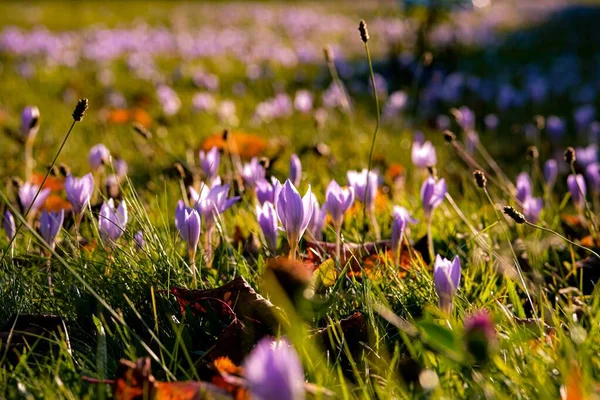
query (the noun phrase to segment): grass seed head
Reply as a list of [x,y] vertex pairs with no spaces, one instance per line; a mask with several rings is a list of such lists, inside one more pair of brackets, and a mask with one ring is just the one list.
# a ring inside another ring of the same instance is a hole
[[365,43],[367,43],[369,39],[369,35],[367,25],[365,21],[363,20],[361,20],[359,24],[359,28],[358,29],[360,33],[361,40]]
[[476,183],[478,187],[483,189],[486,188],[487,184],[487,179],[483,171],[479,170],[475,170],[473,173],[474,178]]
[[569,164],[573,164],[576,160],[576,152],[574,148],[570,146],[565,150],[564,155],[564,160]]
[[505,215],[509,216],[511,218],[518,224],[523,224],[527,221],[526,220],[523,214],[517,211],[517,210],[510,206],[505,206],[503,210]]
[[78,122],[82,121],[86,111],[87,111],[88,107],[88,98],[84,98],[79,100],[74,110],[72,115],[74,120]]

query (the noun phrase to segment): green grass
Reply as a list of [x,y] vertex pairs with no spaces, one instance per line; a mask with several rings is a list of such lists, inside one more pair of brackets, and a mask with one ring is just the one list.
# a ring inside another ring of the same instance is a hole
[[[225,213],[219,227],[220,242],[212,269],[200,262],[203,289],[221,286],[239,275],[283,310],[280,334],[288,336],[302,358],[308,381],[333,391],[338,398],[559,398],[562,386],[596,392],[600,368],[600,308],[597,295],[572,265],[588,255],[544,232],[498,219],[495,210],[472,180],[471,172],[439,134],[420,123],[438,150],[438,175],[449,181],[449,192],[467,221],[446,200],[434,214],[433,231],[436,252],[448,258],[458,254],[463,264],[462,281],[451,317],[439,312],[430,266],[416,261],[406,277],[388,272],[398,269],[390,261],[379,266],[393,277],[354,280],[339,274],[334,285],[321,289],[312,300],[301,300],[295,306],[265,279],[266,255],[262,250],[256,258],[247,256],[231,242],[236,226],[246,235],[260,233],[248,196]],[[131,77],[122,61],[114,64],[114,85],[129,100],[150,98],[145,108],[153,118],[152,132],[165,132],[153,149],[157,155],[151,162],[138,151],[145,144],[128,125],[105,125],[100,118],[105,91],[96,81],[97,66],[90,63],[76,69],[40,69],[33,79],[23,79],[11,68],[17,60],[2,55],[0,95],[3,126],[11,129],[18,127],[18,114],[25,104],[38,104],[43,117],[34,152],[37,172],[50,163],[72,120],[70,115],[78,97],[90,98],[90,110],[76,127],[58,161],[69,165],[77,176],[88,172],[87,153],[92,144],[103,143],[129,163],[129,175],[122,188],[131,213],[127,231],[114,249],[103,247],[98,238],[94,215],[89,210],[81,234],[94,242],[95,251],[81,251],[73,247],[73,230],[60,232],[61,241],[51,259],[55,295],[50,297],[40,235],[23,227],[15,246],[0,265],[0,326],[16,314],[56,314],[66,319],[71,349],[69,353],[65,337],[43,338],[15,362],[0,338],[0,398],[109,398],[110,386],[85,382],[82,378],[113,379],[119,360],[150,356],[158,380],[200,380],[200,365],[228,322],[209,314],[205,317],[181,313],[175,298],[169,294],[172,287],[190,287],[192,282],[184,245],[178,236],[173,221],[176,202],[181,197],[180,182],[168,172],[176,159],[185,159],[186,149],[198,149],[204,138],[224,129],[216,116],[191,113],[189,105],[195,89],[188,79],[173,84],[185,106],[176,118],[163,118],[152,87],[147,82]],[[367,168],[371,136],[375,125],[374,105],[368,96],[356,98],[351,127],[343,112],[332,112],[323,130],[316,130],[312,118],[297,115],[268,125],[254,126],[249,122],[256,103],[275,93],[271,80],[248,83],[247,95],[237,99],[231,92],[232,83],[245,79],[242,67],[233,61],[221,72],[219,60],[202,61],[203,68],[220,73],[222,91],[216,97],[235,99],[241,122],[238,128],[284,144],[283,150],[273,145],[265,155],[281,157],[273,166],[274,175],[284,180],[290,154],[304,146],[324,142],[330,146],[335,163],[308,153],[302,160],[305,174],[300,190],[303,194],[309,182],[322,204],[327,183],[332,178],[344,183],[347,169]],[[112,27],[133,20],[142,9],[148,23],[164,23],[175,6],[170,2],[95,3],[76,2],[56,4],[2,4],[1,23],[30,26],[34,20],[56,30],[74,29],[101,21]],[[425,174],[413,167],[410,160],[411,130],[405,120],[382,123],[374,150],[375,167],[382,168],[382,161],[406,166],[406,188],[376,212],[384,239],[391,237],[391,206],[401,204],[422,222],[411,227],[410,240],[414,245],[427,233],[418,193]],[[463,317],[481,308],[489,309],[494,318],[499,344],[488,365],[475,365],[464,345]],[[346,332],[330,332],[333,351],[327,352],[312,337],[316,329],[336,323],[357,311],[363,312],[367,327],[365,337],[357,340]],[[525,157],[523,140],[508,146],[485,136],[482,141],[510,175],[531,168]],[[16,205],[9,183],[11,176],[22,176],[21,144],[2,136],[0,167],[4,183],[3,195]],[[297,75],[329,77],[324,65],[287,70],[274,67],[275,80],[287,83],[288,93],[311,84],[311,79],[296,80]],[[563,195],[561,183],[542,215],[542,225],[562,233],[560,215],[576,213]],[[375,240],[358,214],[344,225],[344,239],[351,242]],[[516,251],[534,307],[530,305],[514,266],[511,246]],[[489,186],[494,203],[515,204],[505,191]],[[148,246],[142,253],[135,250],[131,237],[142,229]],[[181,62],[177,60],[161,60],[161,71],[168,75]],[[422,368],[421,383],[403,380],[418,368]],[[325,229],[328,242],[336,239],[331,229]],[[363,16],[361,10],[351,9],[349,15]],[[22,18],[30,6],[37,11]],[[357,32],[350,32],[351,40],[359,40]],[[74,94],[62,101],[66,89]],[[383,11],[370,9],[371,17]],[[481,233],[475,238],[470,226]],[[408,322],[398,325],[398,316]],[[522,157],[513,149],[523,148]]]

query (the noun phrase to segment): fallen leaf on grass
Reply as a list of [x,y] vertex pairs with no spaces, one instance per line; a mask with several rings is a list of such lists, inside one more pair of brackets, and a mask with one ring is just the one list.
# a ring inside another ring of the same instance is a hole
[[202,144],[201,148],[205,151],[209,151],[211,148],[216,147],[223,151],[229,151],[230,153],[239,155],[240,157],[248,159],[260,155],[268,146],[268,142],[264,139],[258,136],[252,134],[241,132],[229,132],[227,141],[225,141],[223,133],[220,132],[206,138]]

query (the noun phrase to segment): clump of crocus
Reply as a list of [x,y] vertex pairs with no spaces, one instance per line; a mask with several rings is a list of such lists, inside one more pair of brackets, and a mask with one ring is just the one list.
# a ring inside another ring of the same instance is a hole
[[545,162],[543,169],[544,180],[548,189],[551,190],[555,184],[558,176],[558,164],[556,160],[550,159]]
[[421,132],[415,135],[415,139],[413,142],[411,152],[411,158],[414,165],[420,168],[425,168],[436,165],[437,161],[437,157],[435,148],[430,141],[425,141]]
[[29,106],[24,108],[21,115],[21,132],[25,145],[25,177],[26,181],[30,181],[32,173],[33,163],[33,158],[32,153],[34,141],[40,126],[39,122],[40,120],[40,112],[38,108],[34,106]]
[[364,203],[364,206],[373,226],[377,240],[380,240],[379,228],[375,216],[375,201],[378,185],[378,175],[374,171],[370,171],[364,169],[360,172],[352,170],[347,172],[347,179],[348,185],[354,189],[356,199]]
[[292,258],[296,257],[297,250],[299,242],[307,228],[311,218],[314,204],[311,198],[311,190],[309,186],[305,195],[301,197],[298,191],[291,181],[287,179],[283,186],[275,195],[275,205],[278,217],[285,231],[290,249],[290,254]]
[[417,223],[418,221],[410,216],[405,207],[395,206],[393,210],[392,235],[391,242],[391,247],[394,258],[396,264],[400,264],[401,246],[405,231],[407,227],[408,223]]
[[326,190],[326,198],[325,205],[327,210],[331,215],[336,236],[336,258],[339,262],[340,258],[341,231],[344,213],[352,206],[355,196],[354,188],[351,187],[347,188],[341,188],[339,184],[334,180],[331,180]]
[[245,163],[242,167],[239,168],[239,172],[243,180],[245,185],[249,188],[254,188],[257,181],[265,178],[266,174],[266,170],[257,157],[253,157],[249,163]]
[[16,227],[14,218],[12,214],[9,210],[6,210],[3,217],[3,228],[6,234],[9,241],[13,240],[14,235],[15,237],[16,231]]
[[453,303],[453,299],[459,286],[461,277],[461,265],[459,257],[456,255],[452,261],[442,257],[438,254],[436,257],[434,267],[434,280],[435,288],[439,298],[439,308],[444,312],[448,314],[452,311]]
[[271,178],[272,183],[265,179],[261,179],[255,182],[255,190],[256,198],[261,206],[263,203],[267,202],[275,203],[274,196],[276,191],[281,188],[281,183],[274,177]]
[[190,264],[192,271],[193,284],[196,288],[196,272],[195,261],[197,246],[199,241],[201,224],[200,215],[196,209],[185,206],[183,200],[179,200],[175,213],[175,225],[182,239],[186,242]]
[[523,213],[526,219],[530,222],[534,224],[538,222],[540,213],[541,213],[543,206],[543,201],[541,197],[536,198],[529,196],[522,202],[523,208]]
[[99,171],[103,166],[109,162],[110,156],[110,152],[107,147],[103,144],[98,144],[93,146],[90,150],[88,155],[88,159],[91,169],[95,172]]
[[518,175],[516,182],[516,186],[517,192],[516,197],[519,202],[524,202],[526,198],[532,196],[532,182],[530,177],[528,173],[523,172]]
[[257,219],[263,233],[267,247],[273,254],[277,249],[278,229],[278,222],[277,213],[272,203],[268,202],[264,202],[261,206],[257,206],[256,210],[257,212]]
[[585,180],[581,174],[574,175],[572,174],[568,176],[567,181],[568,188],[572,199],[575,206],[581,213],[585,204],[585,198],[587,191]]
[[73,177],[70,173],[65,180],[65,191],[68,199],[71,204],[73,213],[75,218],[75,231],[77,232],[85,209],[88,205],[94,192],[94,181],[92,173],[89,173],[80,178]]
[[297,354],[293,348],[284,340],[275,341],[269,338],[265,338],[260,341],[243,363],[244,375],[248,383],[253,398],[264,400],[303,400],[305,397],[303,369]]
[[218,175],[218,171],[220,163],[220,155],[218,147],[213,147],[208,151],[200,150],[199,155],[200,165],[206,178],[207,182],[212,182]]
[[290,167],[289,178],[293,184],[297,187],[301,184],[300,183],[302,175],[302,166],[301,162],[299,158],[296,154],[292,154],[290,161]]
[[495,326],[491,316],[487,310],[480,310],[465,318],[464,323],[464,338],[467,349],[477,364],[481,365],[485,365],[497,348],[498,342]]
[[50,188],[44,188],[40,190],[39,186],[26,181],[25,183],[21,185],[18,191],[19,200],[24,214],[30,213],[27,216],[30,222],[32,220],[35,214],[39,208],[43,205],[50,193]]
[[431,176],[426,179],[421,188],[420,196],[426,221],[427,221],[427,228],[428,246],[431,259],[434,253],[433,244],[433,239],[431,231],[432,218],[434,209],[438,207],[443,201],[447,192],[447,186],[444,178],[437,181]]
[[116,209],[112,198],[103,203],[100,210],[99,217],[98,226],[100,234],[102,240],[112,244],[118,240],[122,236],[125,231],[128,220],[128,214],[126,202],[122,201]]

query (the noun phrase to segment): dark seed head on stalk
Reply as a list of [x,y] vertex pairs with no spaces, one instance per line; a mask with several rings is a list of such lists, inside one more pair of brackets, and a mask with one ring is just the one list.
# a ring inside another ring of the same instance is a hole
[[74,120],[78,122],[82,121],[86,111],[87,111],[88,107],[88,98],[84,98],[79,100],[76,106],[72,115]]
[[437,176],[437,171],[435,166],[431,165],[429,166],[427,166],[428,173],[429,173],[431,177],[436,178]]
[[327,63],[330,63],[334,61],[334,53],[332,48],[330,45],[326,45],[323,49],[324,53],[324,56]]
[[61,163],[58,168],[59,172],[59,174],[63,177],[67,177],[71,172],[70,168],[64,163]]
[[369,40],[369,35],[366,22],[363,20],[361,20],[359,24],[359,28],[358,29],[360,33],[361,40],[365,43]]
[[526,222],[524,215],[517,211],[517,210],[510,206],[505,206],[503,210],[506,215],[510,217],[518,224],[522,224]]
[[133,125],[133,127],[134,131],[147,140],[151,138],[152,136],[151,132],[147,129],[141,124],[137,122],[136,121]]
[[574,148],[572,147],[567,147],[567,148],[564,153],[564,160],[569,164],[571,164],[575,162],[576,160],[576,152]]
[[475,170],[473,173],[474,178],[476,183],[479,188],[485,188],[487,184],[487,179],[483,171],[479,170]]
[[58,168],[59,167],[55,165],[51,168],[50,164],[48,167],[49,173],[49,175],[54,177],[58,177],[60,173]]
[[527,155],[529,159],[533,160],[537,160],[539,157],[539,152],[536,146],[529,146],[527,149]]
[[227,142],[229,135],[229,131],[228,129],[224,129],[222,133],[222,138],[224,142]]
[[443,133],[445,141],[449,143],[451,143],[455,141],[456,139],[456,135],[452,132],[449,130],[445,130]]

